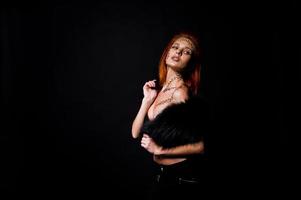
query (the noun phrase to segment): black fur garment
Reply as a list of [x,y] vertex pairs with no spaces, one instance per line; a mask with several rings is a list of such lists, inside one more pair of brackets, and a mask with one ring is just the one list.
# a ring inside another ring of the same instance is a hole
[[148,121],[145,122],[141,131],[142,134],[145,133],[149,135],[154,141],[156,143],[164,148],[168,148],[186,144],[195,143],[195,142],[204,141],[208,133],[208,129],[210,122],[210,118],[211,116],[209,110],[210,110],[209,105],[202,97],[197,96],[193,96],[188,99],[185,103],[173,104],[170,105],[166,108],[159,114],[158,114],[154,120]]

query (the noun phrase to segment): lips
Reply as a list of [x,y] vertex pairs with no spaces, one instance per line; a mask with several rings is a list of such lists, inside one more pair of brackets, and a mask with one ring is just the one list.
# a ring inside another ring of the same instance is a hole
[[178,56],[173,56],[170,58],[174,61],[178,62],[180,59]]

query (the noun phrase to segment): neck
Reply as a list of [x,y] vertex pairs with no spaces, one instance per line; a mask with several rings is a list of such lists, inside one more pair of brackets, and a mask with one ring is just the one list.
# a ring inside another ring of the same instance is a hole
[[167,82],[173,78],[177,76],[182,78],[182,76],[180,75],[181,74],[175,71],[170,67],[168,67],[167,72],[166,78],[166,82]]
[[163,91],[169,89],[174,88],[172,87],[177,87],[183,84],[184,82],[182,77],[180,73],[177,72],[170,68],[168,68],[165,82],[163,88],[164,88]]

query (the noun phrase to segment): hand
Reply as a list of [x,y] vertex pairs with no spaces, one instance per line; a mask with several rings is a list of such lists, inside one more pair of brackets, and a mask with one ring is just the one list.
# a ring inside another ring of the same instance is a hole
[[157,90],[155,89],[156,85],[155,80],[151,80],[153,81],[149,81],[145,83],[143,87],[144,99],[145,99],[151,103],[154,101],[157,95]]
[[159,154],[159,153],[162,148],[155,143],[152,138],[148,137],[150,136],[146,134],[143,134],[143,136],[141,140],[141,146],[147,150],[149,152],[156,155]]

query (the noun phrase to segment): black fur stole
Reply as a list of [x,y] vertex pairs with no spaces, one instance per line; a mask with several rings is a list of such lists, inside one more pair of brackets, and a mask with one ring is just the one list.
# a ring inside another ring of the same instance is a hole
[[154,141],[156,143],[164,148],[168,148],[186,144],[195,143],[195,142],[204,141],[204,139],[208,133],[208,129],[210,121],[209,104],[202,97],[198,96],[194,96],[189,98],[186,102],[176,104],[172,104],[165,108],[161,113],[157,115],[155,119],[145,122],[141,130],[141,133],[145,133],[149,135]]

